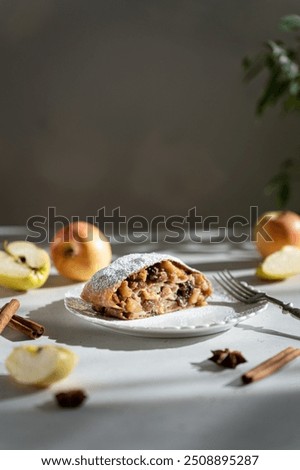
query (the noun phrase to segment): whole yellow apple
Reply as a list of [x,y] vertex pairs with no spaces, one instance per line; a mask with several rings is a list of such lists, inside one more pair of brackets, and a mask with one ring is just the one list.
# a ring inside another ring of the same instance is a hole
[[277,211],[273,212],[268,212],[262,215],[258,220],[255,227],[255,239],[257,248],[261,255],[265,257],[279,250],[286,245],[295,246],[300,248],[300,216],[294,212],[290,211]]
[[53,240],[50,244],[51,254],[54,265],[60,274],[67,278],[77,281],[86,281],[97,271],[105,267],[110,264],[112,257],[111,245],[102,232],[95,226],[83,221],[78,221],[70,224],[64,227],[56,233]]

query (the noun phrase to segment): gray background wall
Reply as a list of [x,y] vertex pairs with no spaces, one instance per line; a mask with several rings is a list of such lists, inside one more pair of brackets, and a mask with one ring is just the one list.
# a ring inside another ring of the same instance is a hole
[[263,79],[246,86],[242,81],[241,60],[245,54],[256,52],[261,42],[269,38],[282,37],[276,28],[281,15],[300,11],[297,0],[127,0],[0,0],[0,82],[1,224],[24,224],[32,214],[47,214],[47,206],[56,206],[59,214],[85,216],[94,214],[99,207],[106,206],[108,211],[119,205],[125,215],[142,214],[150,218],[157,214],[185,214],[189,207],[196,206],[200,214],[220,215],[223,220],[234,214],[248,214],[250,205],[259,204],[261,210],[273,207],[273,202],[264,198],[263,187],[282,159],[297,155],[299,150],[299,118],[295,116],[281,117],[278,111],[270,111],[259,121],[254,115],[255,102]]

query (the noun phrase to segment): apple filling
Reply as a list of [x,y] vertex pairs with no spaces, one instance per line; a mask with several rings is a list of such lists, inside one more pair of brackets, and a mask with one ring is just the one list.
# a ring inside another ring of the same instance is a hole
[[142,269],[126,278],[108,295],[103,296],[99,303],[93,306],[94,309],[106,316],[115,317],[121,319],[134,319],[163,314],[188,307],[201,306],[206,305],[206,299],[212,292],[210,284],[203,274],[199,272],[191,270],[170,260],[164,260]]

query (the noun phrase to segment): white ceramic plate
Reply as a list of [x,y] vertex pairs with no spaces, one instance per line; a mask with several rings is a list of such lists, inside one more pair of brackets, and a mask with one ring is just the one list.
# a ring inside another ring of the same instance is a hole
[[223,332],[231,328],[237,324],[249,318],[266,309],[267,303],[265,302],[250,306],[239,302],[231,298],[224,292],[220,290],[219,286],[214,285],[214,293],[207,306],[181,310],[171,313],[159,316],[155,316],[144,319],[126,321],[117,319],[108,318],[98,314],[92,309],[91,305],[80,298],[80,294],[83,286],[79,285],[67,292],[65,296],[65,306],[71,313],[98,326],[106,328],[120,333],[138,336],[167,338],[205,336]]

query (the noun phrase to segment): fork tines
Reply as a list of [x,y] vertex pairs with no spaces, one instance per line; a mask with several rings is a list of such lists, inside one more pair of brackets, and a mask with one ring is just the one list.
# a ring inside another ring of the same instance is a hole
[[229,270],[225,270],[225,271],[218,273],[214,278],[217,283],[234,298],[242,302],[246,302],[250,300],[256,293],[251,289],[235,279]]

